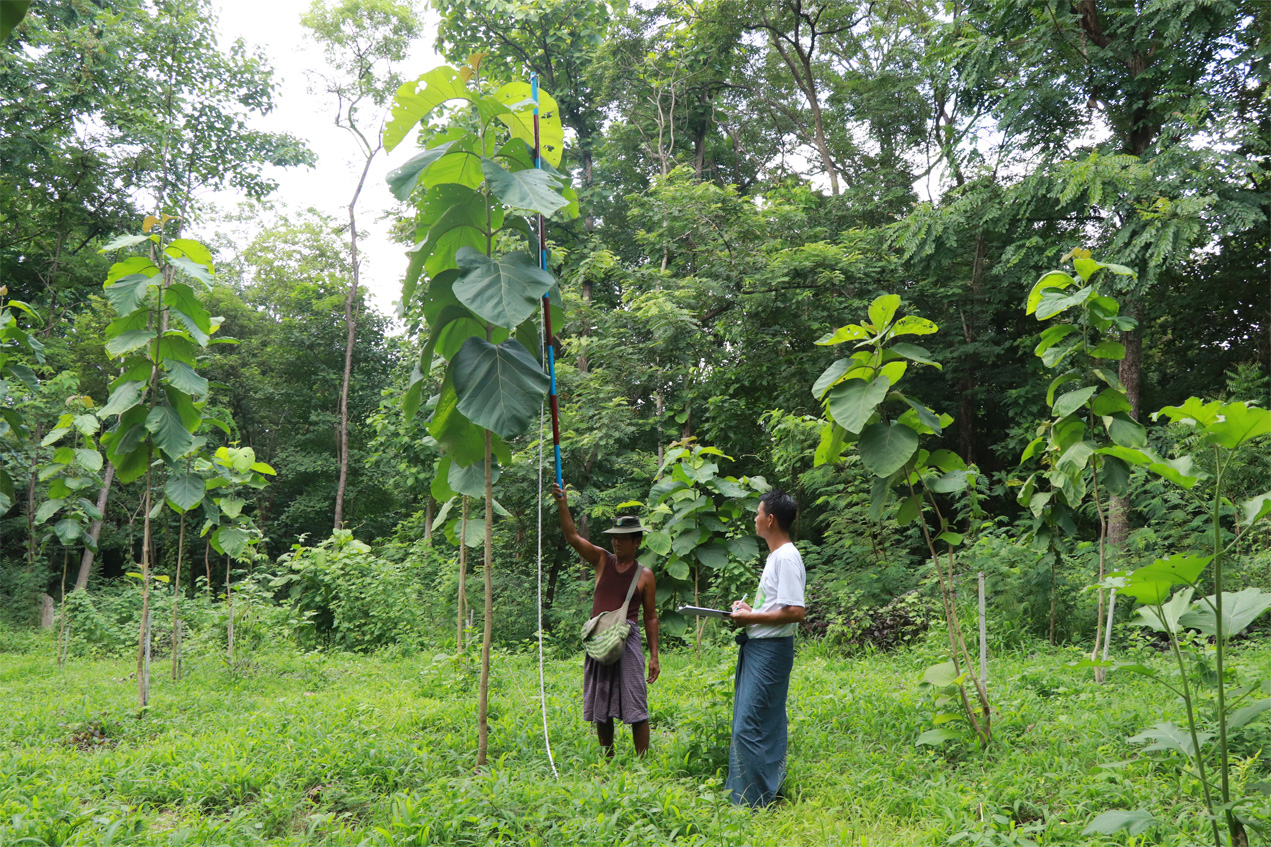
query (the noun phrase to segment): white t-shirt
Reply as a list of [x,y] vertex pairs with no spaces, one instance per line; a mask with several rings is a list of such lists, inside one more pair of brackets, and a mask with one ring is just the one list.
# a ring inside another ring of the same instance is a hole
[[[769,554],[764,567],[752,607],[755,611],[766,612],[785,606],[805,606],[804,594],[806,575],[801,556],[793,543],[787,542]],[[773,638],[795,635],[798,624],[793,622],[786,624],[757,624],[746,627],[749,638]]]

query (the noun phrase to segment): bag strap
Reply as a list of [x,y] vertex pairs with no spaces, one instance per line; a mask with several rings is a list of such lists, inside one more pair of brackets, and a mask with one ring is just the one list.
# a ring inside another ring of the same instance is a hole
[[636,562],[635,573],[632,579],[625,599],[623,603],[619,608],[625,611],[628,609],[641,573],[643,570],[643,566]]

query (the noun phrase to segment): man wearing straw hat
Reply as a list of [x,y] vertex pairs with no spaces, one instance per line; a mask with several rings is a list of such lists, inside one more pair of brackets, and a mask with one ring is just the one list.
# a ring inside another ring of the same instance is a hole
[[[593,598],[592,616],[618,609],[629,595],[627,619],[632,623],[623,654],[615,664],[604,665],[587,655],[584,661],[584,719],[595,724],[600,745],[608,757],[614,756],[614,719],[631,726],[635,750],[641,757],[647,753],[650,737],[648,717],[647,683],[655,682],[660,672],[658,653],[658,625],[654,574],[635,560],[645,529],[636,516],[619,517],[605,533],[611,536],[612,552],[593,544],[579,534],[570,513],[565,492],[554,483],[551,492],[558,507],[562,531],[566,540],[581,557],[593,566],[596,576]],[[636,621],[641,608],[650,651],[646,676],[640,629]]]

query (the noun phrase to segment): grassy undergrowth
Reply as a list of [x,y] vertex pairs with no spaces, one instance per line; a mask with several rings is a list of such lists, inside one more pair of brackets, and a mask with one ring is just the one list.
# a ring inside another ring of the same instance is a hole
[[[1205,829],[1194,780],[1180,776],[1180,760],[1141,755],[1123,739],[1158,721],[1182,719],[1179,706],[1139,677],[1113,678],[1100,688],[1084,674],[1062,669],[1073,653],[1044,652],[997,658],[991,682],[997,707],[992,750],[915,748],[913,740],[930,725],[932,709],[914,683],[935,654],[920,648],[896,654],[843,658],[806,644],[796,659],[791,698],[791,756],[786,803],[755,815],[732,808],[722,790],[731,706],[732,651],[671,652],[651,693],[653,747],[647,761],[632,757],[629,733],[620,737],[618,759],[606,763],[580,713],[581,662],[551,660],[546,669],[548,712],[560,781],[553,778],[543,747],[535,655],[496,655],[491,701],[491,768],[475,774],[475,663],[430,655],[399,657],[263,652],[235,670],[207,658],[174,683],[157,664],[151,709],[138,718],[131,661],[80,661],[60,672],[40,642],[38,651],[0,654],[0,845],[427,845],[618,845],[622,844],[837,845],[1022,844],[1188,844],[1204,842]],[[1114,807],[1150,809],[1162,823],[1137,840],[1081,835],[1094,815]],[[1265,779],[1269,769],[1258,753],[1271,734],[1254,726],[1239,747],[1249,782]],[[1243,647],[1236,663],[1243,679],[1271,678],[1271,646]]]

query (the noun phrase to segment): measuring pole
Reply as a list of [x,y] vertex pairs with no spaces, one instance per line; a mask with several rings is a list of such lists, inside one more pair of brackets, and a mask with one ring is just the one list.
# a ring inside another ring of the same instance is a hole
[[[544,294],[542,301],[544,340],[550,383],[549,403],[551,412],[555,462],[555,476],[557,485],[563,487],[557,388],[555,370],[555,352],[550,311],[549,294]],[[531,74],[532,99],[534,103],[533,116],[534,146],[535,168],[542,170],[539,117],[539,90],[537,74]],[[539,248],[539,266],[541,270],[547,271],[546,228],[544,216],[540,213],[537,217],[537,225]]]

